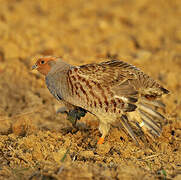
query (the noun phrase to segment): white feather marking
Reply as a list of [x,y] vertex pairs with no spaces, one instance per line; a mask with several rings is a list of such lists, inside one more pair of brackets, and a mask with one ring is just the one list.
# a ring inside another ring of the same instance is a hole
[[143,121],[138,125],[141,127],[143,127],[145,125]]
[[122,100],[126,102],[128,102],[128,99],[126,97],[120,96],[115,95],[114,98],[117,98]]

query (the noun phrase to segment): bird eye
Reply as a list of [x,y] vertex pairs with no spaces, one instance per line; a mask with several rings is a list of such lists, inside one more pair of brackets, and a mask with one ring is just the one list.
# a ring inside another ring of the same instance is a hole
[[43,60],[42,59],[41,64],[44,64],[46,62]]

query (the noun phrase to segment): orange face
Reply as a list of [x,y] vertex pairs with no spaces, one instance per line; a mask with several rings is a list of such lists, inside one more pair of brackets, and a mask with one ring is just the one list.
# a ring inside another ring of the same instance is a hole
[[51,68],[50,63],[51,61],[55,61],[55,58],[53,57],[42,57],[41,59],[40,57],[32,68],[33,69],[37,69],[41,74],[46,75],[47,75]]

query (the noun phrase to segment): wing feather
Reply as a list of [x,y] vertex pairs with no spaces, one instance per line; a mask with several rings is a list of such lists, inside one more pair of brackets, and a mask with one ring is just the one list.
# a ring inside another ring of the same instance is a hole
[[85,79],[100,83],[103,87],[107,86],[111,87],[112,91],[114,91],[116,95],[120,96],[129,95],[134,95],[138,93],[145,95],[159,97],[163,94],[168,93],[168,90],[165,89],[160,85],[157,82],[134,66],[122,61],[118,60],[112,60],[110,61],[105,62],[98,64],[91,64],[80,66],[79,65],[78,70],[76,73],[80,76],[85,78]]

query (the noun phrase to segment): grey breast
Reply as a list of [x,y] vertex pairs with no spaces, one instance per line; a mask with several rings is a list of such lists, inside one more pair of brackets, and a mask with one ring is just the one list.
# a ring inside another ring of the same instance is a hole
[[60,91],[59,91],[56,83],[56,79],[52,74],[48,74],[45,79],[47,87],[53,96],[58,100],[62,100],[62,97]]

